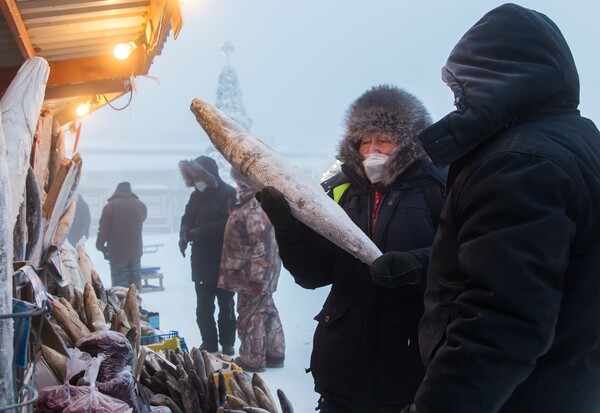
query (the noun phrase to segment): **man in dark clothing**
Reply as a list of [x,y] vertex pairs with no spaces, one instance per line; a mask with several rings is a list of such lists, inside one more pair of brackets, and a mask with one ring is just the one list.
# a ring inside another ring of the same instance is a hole
[[402,251],[404,258],[405,284],[392,290],[381,287],[369,279],[369,267],[292,217],[283,195],[269,186],[260,191],[261,204],[274,226],[283,264],[301,287],[312,289],[331,284],[331,290],[322,310],[316,317],[318,325],[315,333],[310,367],[314,378],[316,391],[322,395],[319,404],[322,413],[366,413],[396,412],[412,399],[425,371],[419,356],[417,336],[418,324],[423,312],[424,275],[435,230],[436,214],[442,202],[444,176],[431,165],[417,139],[417,133],[431,123],[429,114],[420,101],[404,90],[385,85],[369,89],[351,105],[347,114],[345,135],[340,145],[338,159],[343,162],[342,172],[324,183],[324,187],[352,219],[375,243],[382,251]]
[[[454,92],[457,109],[419,135],[432,160],[440,165],[450,163],[448,190],[430,260],[424,315],[420,328],[421,352],[427,366],[426,375],[413,404],[403,412],[442,413],[585,413],[600,412],[600,214],[600,133],[592,122],[579,114],[579,79],[572,54],[558,27],[545,15],[508,3],[489,12],[465,34],[452,51],[443,70],[443,79]],[[390,259],[385,255],[373,263]]]
[[78,194],[74,219],[68,234],[68,240],[74,247],[80,241],[82,237],[88,238],[91,219],[89,206],[80,194]]
[[141,286],[141,258],[143,251],[142,231],[144,222],[147,216],[147,209],[144,203],[133,193],[129,182],[120,182],[114,193],[109,199],[103,210],[100,218],[96,246],[99,251],[103,252],[105,257],[110,262],[112,286],[119,286],[128,287],[134,283],[139,290]]
[[[195,188],[190,197],[181,220],[179,247],[184,258],[188,243],[192,244],[191,260],[192,278],[195,284],[197,299],[196,316],[202,339],[201,349],[211,352],[217,352],[220,341],[223,353],[233,356],[236,328],[234,293],[217,287],[225,227],[227,220],[229,207],[235,204],[235,189],[226,183],[220,178],[216,162],[208,156],[201,156],[193,160],[183,160],[178,164],[186,185]],[[219,306],[218,323],[218,335],[214,317],[216,297]]]

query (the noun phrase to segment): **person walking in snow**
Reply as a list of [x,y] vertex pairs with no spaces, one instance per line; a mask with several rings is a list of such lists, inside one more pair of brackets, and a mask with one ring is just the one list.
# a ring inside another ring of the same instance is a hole
[[351,412],[395,412],[412,400],[424,373],[418,347],[417,332],[423,309],[424,278],[438,213],[442,203],[444,175],[431,164],[416,137],[419,131],[431,124],[431,118],[423,104],[411,94],[394,86],[382,85],[368,90],[351,105],[347,113],[345,135],[339,146],[338,159],[343,162],[342,172],[324,182],[323,186],[350,217],[376,244],[383,251],[401,251],[394,274],[399,275],[391,281],[397,288],[388,290],[369,279],[369,267],[294,218],[283,195],[272,187],[265,187],[259,194],[262,206],[273,224],[283,263],[300,286],[313,289],[331,284],[331,290],[322,310],[316,317],[318,325],[315,333],[310,367],[316,390],[320,395],[319,406],[322,413]]
[[[420,138],[431,159],[441,166],[450,163],[448,194],[432,250],[425,299],[426,310],[420,328],[421,351],[428,371],[413,404],[401,411],[408,413],[464,413],[477,412],[532,413],[600,412],[600,221],[600,133],[592,121],[581,116],[578,109],[580,86],[575,62],[567,43],[556,24],[540,12],[507,3],[486,13],[456,44],[443,69],[443,79],[453,91],[456,110],[420,133]],[[393,261],[393,253],[374,261],[373,266]]]
[[283,367],[285,355],[285,338],[281,321],[273,299],[273,294],[276,290],[281,267],[273,226],[253,195],[258,191],[249,181],[233,168],[230,175],[236,183],[236,194],[237,202],[231,211],[226,225],[220,269],[219,287],[232,291],[237,292],[237,330],[240,341],[239,356],[234,360],[244,371],[255,372],[265,371],[265,367],[274,368]]
[[101,214],[96,242],[96,248],[103,253],[105,258],[109,261],[111,272],[111,282],[113,287],[117,286],[128,287],[133,283],[139,291],[141,287],[141,257],[143,253],[143,242],[142,237],[143,223],[147,216],[147,206],[132,192],[130,182],[121,182],[117,186],[115,191],[104,207]]
[[[202,338],[201,349],[213,353],[219,350],[218,344],[221,343],[223,353],[233,356],[236,328],[234,293],[217,287],[222,250],[224,231],[228,216],[228,208],[235,203],[235,190],[220,178],[217,164],[214,159],[207,156],[200,156],[193,160],[182,160],[178,164],[186,186],[194,188],[181,219],[179,247],[184,258],[188,243],[191,243],[191,270],[197,298],[196,317]],[[215,298],[219,307],[217,327],[214,320]]]

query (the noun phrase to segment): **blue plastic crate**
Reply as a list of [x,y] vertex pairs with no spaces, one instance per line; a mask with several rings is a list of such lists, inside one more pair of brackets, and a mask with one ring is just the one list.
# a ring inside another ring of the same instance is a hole
[[178,338],[180,342],[180,349],[187,352],[188,350],[184,337],[180,337],[178,331],[172,330],[167,333],[160,334],[147,336],[142,336],[140,342],[141,345],[159,344],[163,342],[168,339],[174,338]]

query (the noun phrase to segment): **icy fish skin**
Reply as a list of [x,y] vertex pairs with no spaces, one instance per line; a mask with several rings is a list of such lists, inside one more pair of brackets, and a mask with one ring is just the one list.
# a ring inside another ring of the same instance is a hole
[[37,123],[44,98],[46,85],[50,70],[47,61],[40,57],[34,57],[25,61],[20,68],[4,94],[0,100],[1,121],[5,138],[5,148],[7,156],[9,173],[11,177],[12,205],[12,210],[9,218],[11,226],[15,223],[24,194],[27,170],[34,135],[37,127]]
[[369,265],[382,253],[366,234],[356,226],[339,205],[324,192],[321,187],[307,178],[292,164],[252,135],[246,132],[238,125],[212,104],[202,99],[194,99],[191,104],[191,110],[215,147],[236,170],[251,181],[259,189],[268,186],[273,186],[283,194],[290,205],[292,214],[299,220],[329,240],[365,263]]

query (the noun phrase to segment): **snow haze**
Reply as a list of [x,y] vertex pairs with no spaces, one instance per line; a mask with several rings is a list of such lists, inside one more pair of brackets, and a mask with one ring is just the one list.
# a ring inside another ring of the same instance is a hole
[[[130,105],[120,112],[106,106],[83,119],[79,148],[85,160],[87,145],[110,142],[144,145],[150,142],[201,149],[210,143],[189,109],[193,97],[215,102],[218,78],[226,62],[220,51],[221,44],[227,40],[236,48],[229,62],[237,73],[247,115],[252,121],[252,132],[276,150],[292,148],[317,149],[333,153],[341,135],[344,114],[349,104],[368,88],[381,83],[390,83],[406,89],[420,98],[436,120],[453,110],[451,92],[441,80],[440,71],[452,48],[464,33],[486,12],[505,2],[493,0],[462,0],[457,2],[381,0],[371,1],[345,0],[309,0],[298,2],[274,0],[186,0],[181,2],[184,24],[176,41],[170,36],[161,54],[155,58],[148,77],[138,77]],[[580,73],[582,114],[594,120],[600,120],[598,68],[600,64],[600,49],[596,46],[600,33],[597,17],[600,13],[600,3],[588,0],[556,1],[527,0],[514,2],[546,14],[557,23],[571,47]],[[119,108],[127,104],[129,96],[124,96],[112,103]]]

